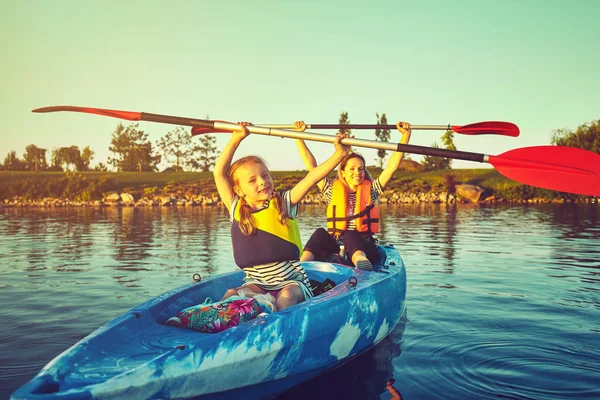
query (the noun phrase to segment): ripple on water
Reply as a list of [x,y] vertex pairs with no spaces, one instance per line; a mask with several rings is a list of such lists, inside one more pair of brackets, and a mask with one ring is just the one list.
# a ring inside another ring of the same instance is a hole
[[[425,392],[424,398],[472,398],[559,399],[588,397],[600,394],[597,383],[600,376],[600,369],[595,365],[596,356],[585,356],[581,351],[586,349],[566,348],[557,344],[555,336],[539,334],[535,343],[526,337],[497,338],[495,333],[488,332],[456,330],[430,334],[411,339],[404,350],[405,354],[412,353],[410,363],[399,371],[398,377]],[[571,361],[574,357],[581,358],[582,354],[587,360],[575,364]],[[545,371],[542,377],[539,370]]]

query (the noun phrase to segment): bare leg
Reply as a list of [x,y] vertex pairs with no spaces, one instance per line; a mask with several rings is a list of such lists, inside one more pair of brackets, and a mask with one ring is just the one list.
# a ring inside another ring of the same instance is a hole
[[255,284],[249,284],[247,285],[243,285],[240,287],[236,288],[232,288],[228,290],[227,291],[221,300],[222,301],[230,297],[239,295],[238,294],[238,290],[245,287],[245,288],[249,288],[252,292],[256,293],[265,294],[268,292]]
[[360,269],[367,270],[372,270],[373,268],[371,263],[364,252],[360,250],[356,250],[352,256],[352,261],[355,266]]
[[230,288],[232,289],[228,289],[224,295],[221,300],[222,301],[230,297],[237,295],[237,288]]
[[304,250],[301,256],[299,261],[301,262],[306,261],[314,261],[315,259],[315,257],[313,253],[309,250]]
[[299,286],[293,284],[287,286],[280,290],[277,296],[276,301],[276,306],[278,311],[302,302],[304,298],[302,291]]
[[352,261],[356,266],[357,261],[362,260],[367,258],[365,253],[362,251],[360,250],[356,250],[352,256]]

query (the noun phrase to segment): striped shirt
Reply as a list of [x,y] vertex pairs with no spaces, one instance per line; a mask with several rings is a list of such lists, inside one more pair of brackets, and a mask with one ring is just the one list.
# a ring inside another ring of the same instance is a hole
[[[245,275],[244,284],[255,284],[267,291],[277,291],[291,284],[294,284],[300,287],[306,299],[312,298],[313,294],[310,288],[310,282],[305,270],[300,264],[298,260],[288,260],[243,268]],[[296,218],[298,211],[298,205],[291,206],[290,191],[283,191],[281,195],[287,215],[291,218]],[[230,222],[233,222],[235,210],[240,199],[235,195],[230,210]],[[267,208],[270,201],[266,201],[262,209]]]
[[[325,198],[327,206],[331,203],[332,199],[333,183],[335,179],[326,178],[321,192]],[[383,191],[378,177],[373,182],[371,186],[371,198],[374,204],[376,203]],[[352,192],[348,191],[348,198],[346,214],[348,216],[355,215],[356,199],[356,192]],[[356,220],[352,220],[348,221],[348,225],[347,230],[356,230]]]

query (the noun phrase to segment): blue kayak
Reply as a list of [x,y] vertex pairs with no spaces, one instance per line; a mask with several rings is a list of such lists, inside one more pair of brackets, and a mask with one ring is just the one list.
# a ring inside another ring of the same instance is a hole
[[207,297],[220,298],[227,289],[242,285],[243,274],[241,270],[219,275],[169,291],[143,303],[99,328],[51,361],[31,380],[13,394],[11,399],[180,399],[194,397],[210,399],[269,398],[325,371],[336,367],[376,345],[392,331],[404,313],[406,286],[406,271],[399,253],[392,245],[379,246],[382,262],[371,271],[364,271],[333,263],[307,262],[302,264],[311,280],[323,281],[327,278],[335,282],[336,286],[312,299],[278,312],[254,319],[219,333],[204,333],[167,325],[166,321],[185,308],[203,303]]

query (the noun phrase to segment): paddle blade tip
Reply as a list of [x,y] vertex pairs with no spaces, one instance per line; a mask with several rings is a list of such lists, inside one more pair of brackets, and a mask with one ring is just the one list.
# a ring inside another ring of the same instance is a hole
[[586,196],[600,196],[600,154],[577,148],[561,146],[534,146],[507,151],[497,156],[489,156],[489,162],[503,175],[515,181],[540,188]]
[[487,121],[485,122],[480,122],[462,126],[451,126],[451,128],[455,133],[470,135],[484,135],[482,134],[499,135],[513,137],[517,137],[520,135],[520,131],[517,125],[513,123],[502,121]]
[[32,112],[37,113],[44,113],[58,111],[62,111],[58,108],[60,108],[60,106],[50,106],[48,107],[44,107],[33,109]]

